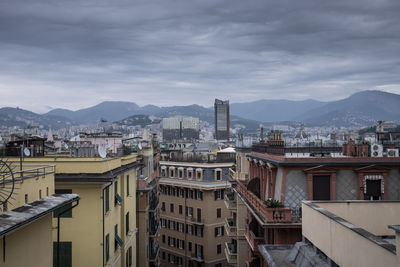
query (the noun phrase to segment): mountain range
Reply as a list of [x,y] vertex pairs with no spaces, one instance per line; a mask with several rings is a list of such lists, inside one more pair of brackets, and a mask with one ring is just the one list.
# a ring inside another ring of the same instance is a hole
[[[303,122],[309,126],[365,126],[375,124],[377,120],[391,120],[400,123],[400,95],[381,91],[363,91],[354,94],[347,98],[338,101],[324,102],[313,100],[296,101],[286,100],[262,100],[244,103],[234,103],[230,104],[231,125],[240,124],[249,129],[257,129],[261,123],[266,124],[289,122]],[[214,109],[197,105],[162,107],[148,105],[141,107],[132,102],[114,101],[107,101],[91,107],[74,111],[65,109],[54,109],[45,114],[38,114],[18,108],[0,108],[0,126],[15,126],[26,127],[26,125],[40,125],[46,128],[50,127],[56,129],[65,127],[69,125],[86,125],[95,124],[101,120],[106,120],[110,123],[120,121],[134,115],[152,115],[160,118],[181,115],[197,117],[212,124],[214,123]]]

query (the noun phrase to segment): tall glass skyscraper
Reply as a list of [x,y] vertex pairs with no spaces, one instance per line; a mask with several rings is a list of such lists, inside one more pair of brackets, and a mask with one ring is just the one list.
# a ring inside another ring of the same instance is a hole
[[215,109],[215,138],[218,140],[225,140],[229,141],[230,118],[229,107],[229,100],[224,101],[217,99],[215,99],[214,107]]

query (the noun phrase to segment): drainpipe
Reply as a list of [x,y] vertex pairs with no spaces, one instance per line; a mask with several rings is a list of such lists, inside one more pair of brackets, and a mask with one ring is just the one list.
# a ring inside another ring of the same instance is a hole
[[104,246],[105,238],[105,210],[104,195],[104,191],[105,189],[110,187],[113,183],[113,181],[111,181],[107,186],[102,189],[102,228],[103,236],[102,234],[103,245],[102,252],[103,258],[102,256],[103,267],[105,266],[105,250]]
[[79,199],[78,199],[75,205],[74,205],[58,214],[57,219],[57,265],[55,266],[59,267],[60,265],[60,216],[68,211],[73,209],[74,208],[79,205]]

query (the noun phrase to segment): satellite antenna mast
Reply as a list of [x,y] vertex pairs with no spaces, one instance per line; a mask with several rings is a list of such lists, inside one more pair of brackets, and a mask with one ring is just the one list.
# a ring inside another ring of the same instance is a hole
[[102,159],[103,157],[103,159],[107,157],[107,152],[105,148],[106,147],[100,146],[98,148],[98,154],[99,154]]
[[0,159],[0,205],[5,206],[5,205],[12,196],[15,187],[14,182],[14,174],[13,169],[10,165],[10,164]]

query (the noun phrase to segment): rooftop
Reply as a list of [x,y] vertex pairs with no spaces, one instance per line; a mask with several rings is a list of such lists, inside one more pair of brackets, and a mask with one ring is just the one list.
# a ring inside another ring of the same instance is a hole
[[55,195],[48,196],[34,202],[26,204],[10,211],[3,212],[0,216],[0,236],[3,236],[46,215],[61,207],[79,200],[80,199],[79,195],[75,194],[53,194]]

